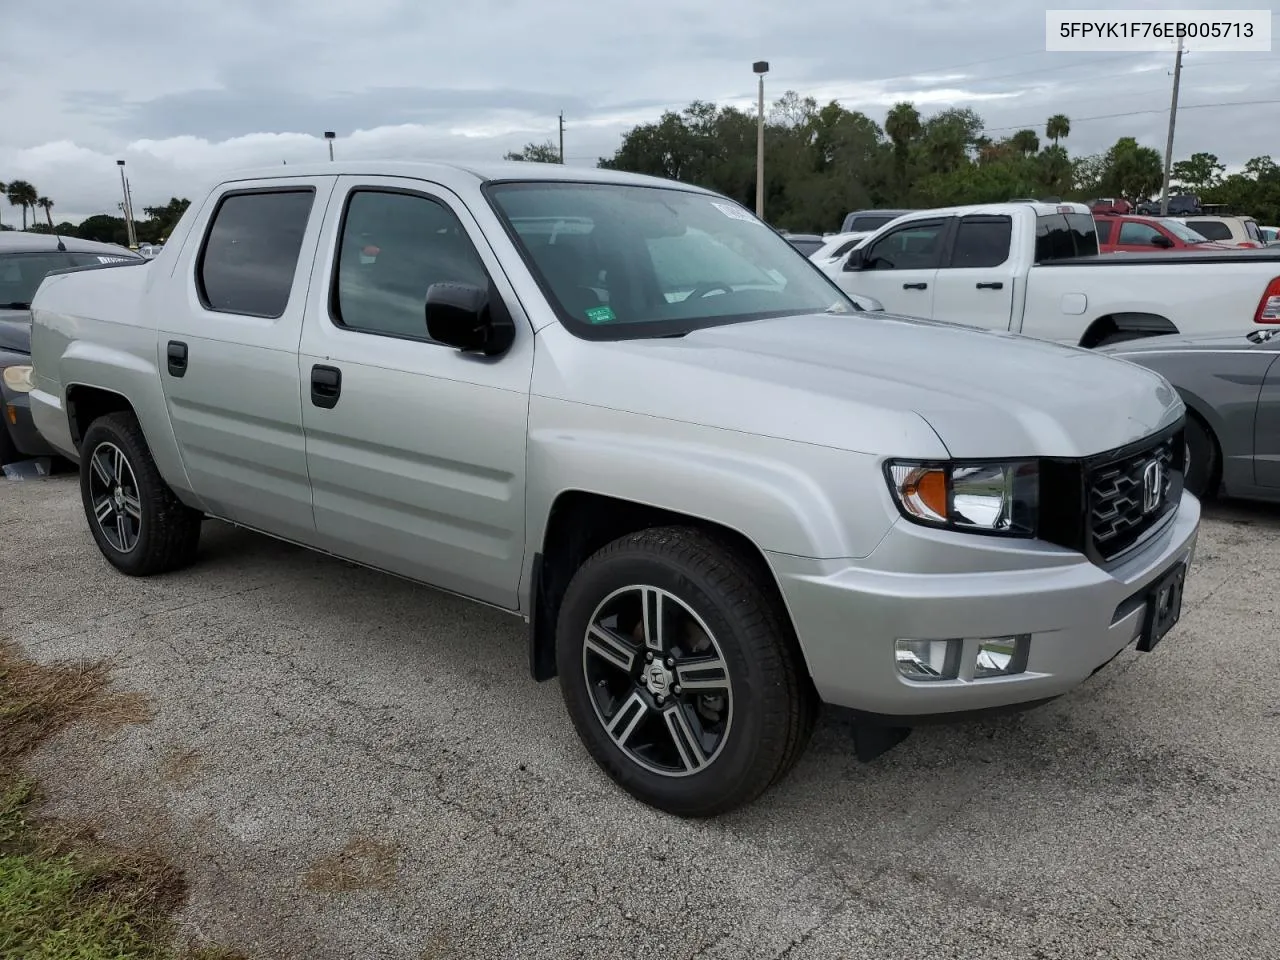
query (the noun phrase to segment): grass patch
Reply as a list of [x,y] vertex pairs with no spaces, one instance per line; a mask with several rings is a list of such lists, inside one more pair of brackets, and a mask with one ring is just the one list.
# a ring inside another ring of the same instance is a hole
[[20,957],[26,960],[237,960],[238,955],[215,948],[182,951],[173,947],[172,914],[182,905],[186,892],[181,873],[154,853],[111,850],[87,834],[64,831],[31,815],[38,796],[36,785],[18,774],[21,759],[55,733],[74,723],[94,723],[108,728],[150,720],[152,713],[145,698],[107,691],[108,674],[103,664],[38,664],[24,658],[13,644],[0,641],[0,957]]

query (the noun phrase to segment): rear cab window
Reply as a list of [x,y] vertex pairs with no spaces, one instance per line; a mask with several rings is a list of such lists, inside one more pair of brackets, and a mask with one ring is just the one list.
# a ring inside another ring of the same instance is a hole
[[1036,254],[1035,259],[1037,263],[1095,255],[1099,253],[1097,229],[1092,214],[1070,213],[1056,213],[1037,216],[1036,235]]

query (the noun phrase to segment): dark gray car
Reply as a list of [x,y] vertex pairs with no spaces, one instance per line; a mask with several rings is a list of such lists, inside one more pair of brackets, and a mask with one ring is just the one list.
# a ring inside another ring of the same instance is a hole
[[1247,499],[1280,501],[1280,362],[1280,326],[1275,330],[1255,330],[1246,334],[1187,337],[1174,335],[1133,340],[1098,350],[1159,372],[1178,390],[1189,410],[1186,433],[1187,489],[1201,498],[1221,493]]
[[42,280],[51,271],[69,267],[92,266],[140,257],[124,247],[74,238],[60,238],[55,235],[8,231],[0,233],[0,415],[0,466],[27,458],[52,455],[53,451],[35,429],[30,416],[28,394],[10,388],[2,379],[5,368],[30,365],[31,301]]

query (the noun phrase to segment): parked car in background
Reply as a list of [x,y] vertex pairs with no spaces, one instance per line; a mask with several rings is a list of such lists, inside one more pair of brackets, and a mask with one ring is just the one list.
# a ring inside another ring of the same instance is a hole
[[1208,240],[1220,242],[1236,248],[1255,248],[1265,246],[1265,242],[1257,223],[1252,217],[1230,216],[1199,216],[1193,217],[1177,218],[1180,222]]
[[[1171,196],[1168,203],[1167,216],[1181,216],[1200,215],[1206,212],[1202,206],[1199,195],[1184,194]],[[1147,216],[1161,216],[1161,205],[1159,199],[1141,201],[1133,212]]]
[[856,246],[862,240],[871,235],[872,231],[856,231],[858,232],[832,234],[824,237],[824,242],[819,248],[809,254],[809,258],[816,263],[821,264],[831,260],[843,257]]
[[844,290],[877,299],[887,312],[1003,330],[1087,347],[1165,333],[1243,332],[1256,325],[1278,323],[1260,309],[1280,280],[1280,254],[1269,250],[1190,250],[1098,256],[1096,221],[1083,204],[1007,203],[919,211],[903,216],[866,239],[843,259],[820,265]]
[[783,233],[784,238],[794,247],[807,257],[824,245],[824,237],[814,234],[801,234]]
[[[1108,355],[1130,361],[1160,373],[1176,388],[1189,410],[1186,432],[1186,488],[1200,498],[1210,497],[1220,492],[1232,497],[1280,501],[1280,328],[1226,336],[1192,337],[1164,336],[1103,348]],[[1280,321],[1280,290],[1268,309]]]
[[1259,230],[1265,242],[1269,245],[1280,241],[1280,228],[1273,226],[1259,226]]
[[1123,198],[1100,198],[1088,202],[1089,209],[1096,216],[1100,214],[1110,214],[1125,215],[1133,212],[1133,205],[1127,200]]
[[1211,250],[1232,249],[1231,245],[1207,240],[1177,219],[1103,214],[1094,211],[1100,253],[1129,252],[1140,252],[1149,253],[1175,249],[1190,249]]
[[[711,816],[749,802],[785,775],[802,754],[822,703],[855,709],[855,752],[866,760],[920,718],[1034,704],[1073,689],[1130,645],[1149,651],[1176,622],[1201,510],[1180,482],[1184,404],[1159,376],[1112,359],[1033,340],[861,311],[742,205],[685,183],[562,165],[335,162],[248,171],[197,196],[174,230],[172,270],[125,266],[50,278],[36,297],[32,399],[41,433],[80,464],[85,521],[106,560],[127,575],[161,574],[193,562],[206,514],[492,604],[529,621],[529,664],[537,680],[558,676],[569,716],[591,756],[619,785],[644,802],[682,816]],[[375,224],[379,254],[371,265],[355,255]],[[424,668],[448,650],[422,648]],[[548,221],[586,228],[548,232]]]
[[31,301],[44,278],[50,271],[72,267],[135,260],[140,258],[123,247],[72,238],[15,231],[0,232],[0,466],[28,458],[51,455],[53,451],[32,423],[24,371],[30,366]]
[[847,214],[842,223],[840,233],[869,232],[877,230],[902,215],[913,212],[912,210],[900,210],[881,209],[855,211]]

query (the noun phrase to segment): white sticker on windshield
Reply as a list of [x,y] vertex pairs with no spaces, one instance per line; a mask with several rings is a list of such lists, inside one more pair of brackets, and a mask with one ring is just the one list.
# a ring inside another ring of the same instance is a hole
[[729,218],[751,223],[762,224],[759,220],[745,210],[741,208],[731,204],[715,201],[711,201],[712,205]]
[[99,262],[103,264],[121,262],[127,262],[133,258],[128,258],[116,256],[111,256],[99,255],[97,258]]

